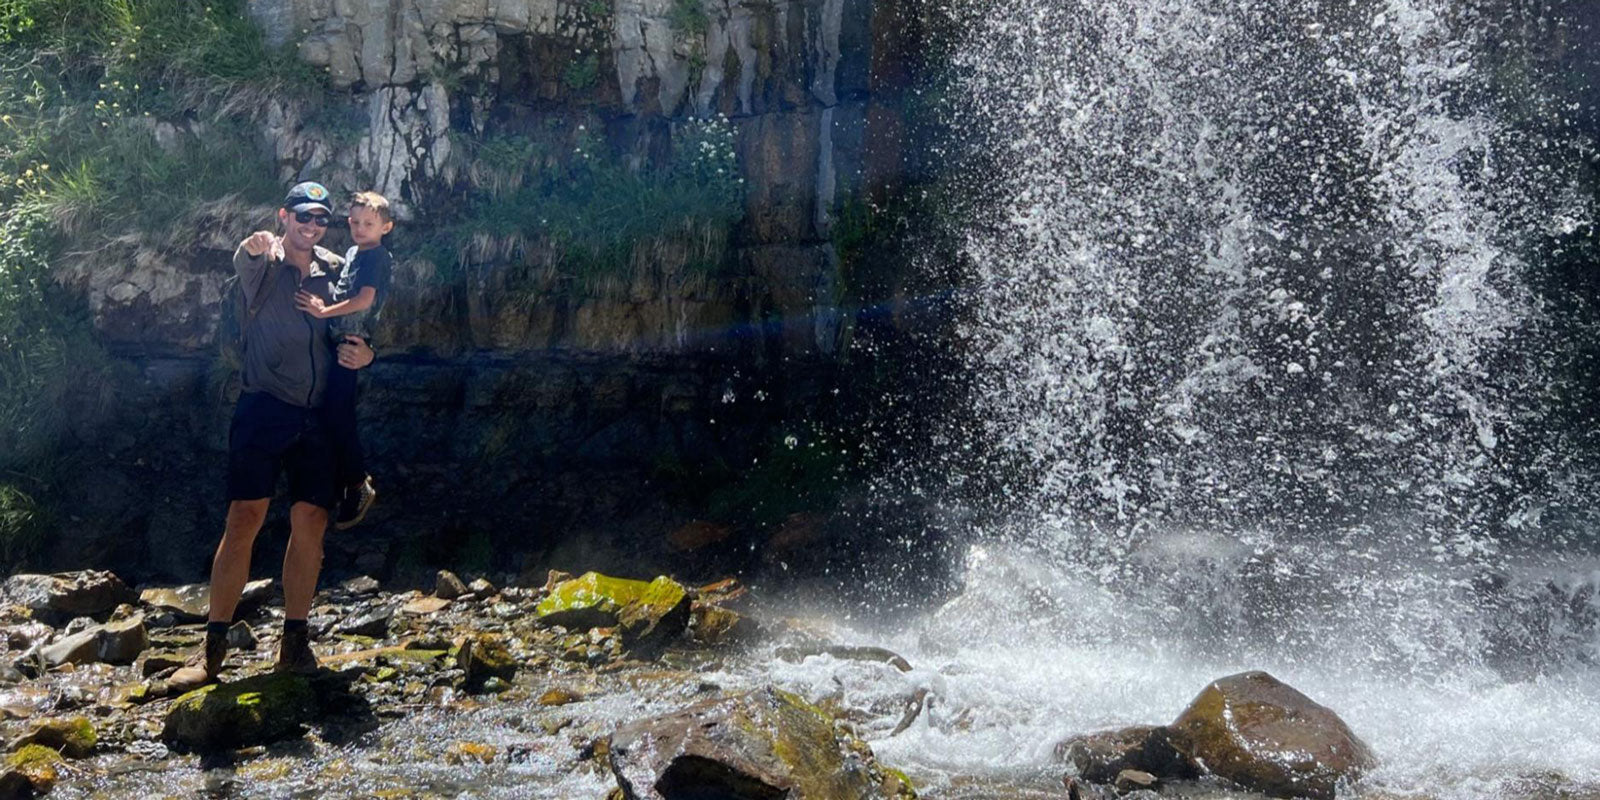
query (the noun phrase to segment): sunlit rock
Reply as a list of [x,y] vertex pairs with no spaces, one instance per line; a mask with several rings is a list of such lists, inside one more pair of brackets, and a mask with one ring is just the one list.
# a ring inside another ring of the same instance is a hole
[[534,610],[539,622],[578,630],[615,626],[621,628],[623,648],[645,658],[654,654],[685,630],[690,618],[691,602],[688,592],[682,585],[663,576],[649,582],[617,578],[590,572],[580,577],[556,585]]
[[55,750],[46,746],[29,744],[8,756],[5,764],[7,772],[14,771],[23,775],[37,794],[48,794],[59,779],[59,770],[65,766],[64,758]]
[[39,745],[57,750],[64,756],[70,758],[84,758],[92,754],[98,741],[94,726],[86,716],[76,716],[41,720],[34,723],[27,732],[12,740],[7,746],[7,750],[16,751],[30,745]]
[[35,615],[45,618],[67,619],[79,616],[92,616],[108,613],[121,604],[136,602],[138,596],[118,577],[109,571],[86,570],[49,575],[21,574],[12,576],[5,581],[2,591],[9,601],[29,608]]
[[610,762],[624,797],[630,800],[666,800],[677,797],[717,797],[732,800],[852,800],[872,798],[914,798],[915,793],[899,774],[880,766],[868,745],[839,728],[830,717],[795,695],[771,688],[745,694],[701,702],[669,715],[627,724],[610,737]]
[[1274,797],[1303,797],[1332,800],[1338,782],[1352,780],[1376,763],[1369,749],[1332,710],[1320,705],[1265,672],[1253,671],[1221,678],[1204,689],[1169,728],[1172,744],[1178,751],[1206,771]]
[[149,645],[148,633],[141,614],[128,619],[92,627],[62,638],[44,647],[40,653],[47,667],[55,667],[65,664],[84,664],[98,662],[117,664],[131,664]]
[[306,677],[285,673],[270,673],[230,683],[207,686],[184,695],[174,702],[166,718],[161,738],[176,750],[211,751],[262,744],[297,735],[303,724],[314,718],[317,705],[316,694]]

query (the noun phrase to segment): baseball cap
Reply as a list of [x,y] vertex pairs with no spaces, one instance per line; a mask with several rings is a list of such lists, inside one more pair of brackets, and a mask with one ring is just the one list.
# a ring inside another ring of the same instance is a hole
[[316,182],[309,181],[299,183],[291,188],[283,203],[283,207],[291,211],[298,212],[313,210],[319,210],[332,214],[332,208],[329,201],[330,195],[326,187]]

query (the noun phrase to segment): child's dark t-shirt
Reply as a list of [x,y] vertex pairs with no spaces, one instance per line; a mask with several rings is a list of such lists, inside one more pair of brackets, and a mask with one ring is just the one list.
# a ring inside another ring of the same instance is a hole
[[392,258],[386,247],[380,245],[363,251],[353,247],[346,253],[346,266],[339,280],[333,288],[333,298],[336,303],[355,297],[365,287],[373,287],[376,293],[373,304],[364,311],[329,319],[337,337],[347,334],[359,335],[371,342],[387,290]]

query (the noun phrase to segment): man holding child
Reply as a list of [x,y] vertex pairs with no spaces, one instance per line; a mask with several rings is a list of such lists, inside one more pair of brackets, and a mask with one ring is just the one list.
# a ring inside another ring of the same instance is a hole
[[349,370],[365,368],[375,359],[368,341],[356,335],[345,336],[336,346],[330,338],[328,317],[306,312],[307,306],[335,306],[345,260],[319,246],[333,213],[328,190],[317,182],[295,184],[277,214],[281,235],[259,230],[243,240],[232,259],[249,311],[240,322],[244,341],[241,394],[230,425],[227,485],[229,500],[225,531],[212,563],[209,619],[203,651],[170,678],[176,686],[199,685],[216,679],[226,655],[226,636],[248,576],[253,543],[263,524],[280,472],[288,474],[291,535],[283,563],[284,627],[275,670],[309,672],[318,669],[306,624],[321,567],[323,538],[331,511],[340,506],[345,484],[338,473],[335,439],[322,408],[334,365]]

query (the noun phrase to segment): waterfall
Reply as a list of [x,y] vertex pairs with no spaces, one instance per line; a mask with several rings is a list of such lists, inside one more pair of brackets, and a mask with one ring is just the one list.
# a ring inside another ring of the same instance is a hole
[[[979,210],[964,228],[963,254],[971,269],[961,338],[974,390],[949,439],[975,454],[951,482],[988,515],[968,555],[966,591],[927,622],[917,646],[962,653],[974,674],[1030,678],[950,681],[944,691],[1005,708],[1010,720],[967,736],[935,731],[900,747],[950,760],[1033,763],[1051,727],[1158,722],[1199,677],[1234,668],[1273,668],[1345,711],[1389,759],[1378,784],[1445,797],[1500,797],[1517,775],[1545,770],[1600,781],[1600,750],[1588,745],[1556,755],[1584,715],[1600,711],[1599,563],[1592,545],[1594,475],[1559,441],[1569,420],[1551,409],[1555,331],[1536,278],[1544,243],[1592,220],[1583,170],[1591,145],[1562,125],[1560,106],[1505,39],[1544,10],[1498,2],[1430,0],[970,0],[957,53],[953,125],[977,153],[963,185]],[[1501,741],[1490,754],[1473,741]]]
[[1550,499],[1519,491],[1515,450],[1538,420],[1523,413],[1537,393],[1539,362],[1521,350],[1539,311],[1525,284],[1526,254],[1550,217],[1572,196],[1556,169],[1576,148],[1518,131],[1499,119],[1492,72],[1475,62],[1490,27],[1482,14],[1444,2],[1270,4],[1145,0],[1137,2],[1025,2],[998,7],[978,21],[962,57],[969,110],[961,122],[989,152],[990,217],[968,237],[967,252],[978,268],[967,348],[980,383],[974,402],[994,462],[1039,509],[1113,522],[1124,532],[1161,521],[1214,524],[1273,517],[1298,523],[1403,512],[1422,513],[1437,543],[1466,555],[1494,545],[1488,530]]

